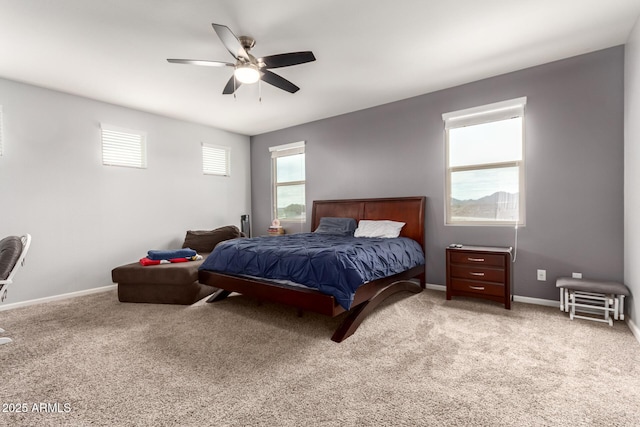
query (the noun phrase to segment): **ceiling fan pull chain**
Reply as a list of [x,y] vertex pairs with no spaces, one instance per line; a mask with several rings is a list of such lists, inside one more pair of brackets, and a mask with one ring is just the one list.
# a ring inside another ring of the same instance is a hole
[[261,80],[258,80],[259,97],[259,102],[260,104],[262,100],[261,93]]
[[233,90],[234,102],[237,98],[236,95],[236,91],[237,89],[235,73],[234,73],[233,77],[234,85],[234,92]]

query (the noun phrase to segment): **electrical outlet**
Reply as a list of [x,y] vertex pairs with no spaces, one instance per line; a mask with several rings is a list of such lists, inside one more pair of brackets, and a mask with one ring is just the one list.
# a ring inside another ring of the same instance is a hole
[[578,279],[582,279],[582,273],[574,272],[572,274],[572,278]]
[[540,281],[546,281],[546,270],[542,269],[538,269],[537,272],[537,280]]

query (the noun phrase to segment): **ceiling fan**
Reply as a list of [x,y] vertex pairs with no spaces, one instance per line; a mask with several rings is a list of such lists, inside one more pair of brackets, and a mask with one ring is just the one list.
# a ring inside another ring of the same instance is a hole
[[167,59],[168,62],[173,63],[219,67],[234,67],[234,72],[224,88],[223,94],[233,94],[241,84],[251,84],[261,80],[274,86],[291,93],[297,92],[300,88],[286,79],[270,71],[270,69],[290,66],[315,61],[315,57],[311,51],[294,52],[272,55],[260,58],[254,56],[248,52],[255,44],[255,40],[247,36],[236,37],[232,31],[226,26],[213,23],[213,28],[224,45],[235,59],[235,63],[205,60],[179,59]]

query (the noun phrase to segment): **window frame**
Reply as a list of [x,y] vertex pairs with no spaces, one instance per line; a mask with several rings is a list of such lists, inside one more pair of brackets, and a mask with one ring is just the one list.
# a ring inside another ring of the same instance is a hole
[[[202,160],[202,171],[204,175],[227,177],[231,177],[231,148],[227,146],[224,146],[201,142]],[[224,173],[218,173],[211,170],[207,171],[206,167],[207,165],[205,162],[205,153],[206,149],[219,150],[224,152]]]
[[[105,166],[112,166],[125,167],[139,169],[147,169],[147,132],[124,128],[103,123],[100,124],[101,134],[100,138],[101,142],[101,146],[102,164]],[[105,158],[105,149],[109,143],[109,138],[105,139],[105,132],[110,133],[115,133],[123,135],[127,137],[137,137],[140,151],[139,160],[137,157],[137,153],[128,153],[131,154],[135,154],[137,162],[135,164],[131,162],[119,162],[113,159],[109,161]]]
[[[445,203],[444,210],[445,226],[526,226],[525,167],[525,109],[527,98],[521,97],[513,99],[447,113],[442,115],[445,126]],[[459,172],[492,169],[510,168],[511,167],[518,167],[518,220],[495,220],[457,221],[452,219],[452,198],[451,189],[452,173]],[[458,128],[477,125],[521,117],[521,160],[511,160],[499,162],[487,163],[469,164],[462,166],[450,166],[450,139],[449,130]]]
[[[306,158],[305,141],[301,141],[297,142],[270,147],[269,148],[271,155],[271,190],[272,208],[271,212],[272,220],[278,219],[279,221],[293,223],[306,223],[306,211],[307,205],[306,200],[306,165],[305,167],[305,180],[289,181],[285,183],[278,183],[277,178],[277,158],[303,154],[304,154],[305,166],[306,164]],[[298,219],[282,218],[278,218],[278,212],[277,195],[279,187],[293,186],[295,185],[304,185],[305,191],[305,201],[304,199],[305,213],[304,218]]]

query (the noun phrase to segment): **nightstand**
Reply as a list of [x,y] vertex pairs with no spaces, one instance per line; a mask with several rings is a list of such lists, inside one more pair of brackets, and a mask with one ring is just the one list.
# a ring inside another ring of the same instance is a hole
[[453,296],[464,296],[485,299],[503,303],[506,309],[510,309],[512,272],[511,265],[511,247],[505,247],[463,246],[459,248],[446,248],[446,299],[450,300]]

